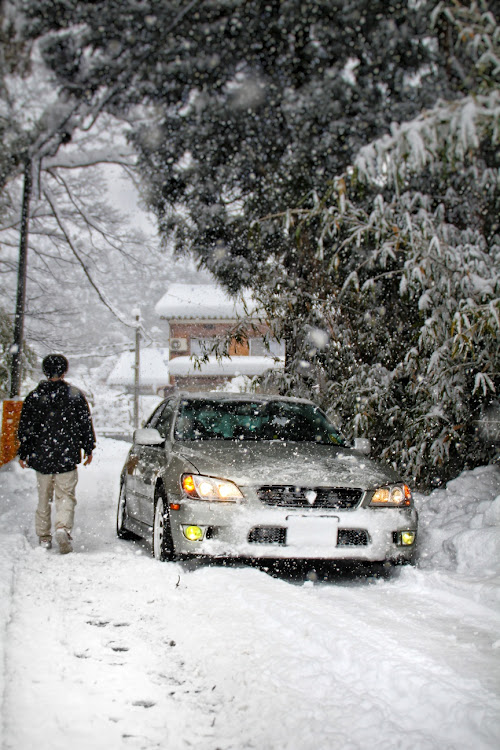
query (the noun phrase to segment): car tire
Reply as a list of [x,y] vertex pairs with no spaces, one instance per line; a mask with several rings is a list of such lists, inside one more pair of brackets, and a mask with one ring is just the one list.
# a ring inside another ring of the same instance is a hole
[[170,524],[169,513],[164,494],[161,491],[157,493],[155,505],[152,539],[152,553],[154,558],[162,562],[167,561],[175,560],[175,553]]
[[117,536],[121,539],[130,539],[134,538],[134,534],[125,528],[125,524],[127,516],[126,495],[126,489],[125,480],[121,484],[117,511],[116,528]]

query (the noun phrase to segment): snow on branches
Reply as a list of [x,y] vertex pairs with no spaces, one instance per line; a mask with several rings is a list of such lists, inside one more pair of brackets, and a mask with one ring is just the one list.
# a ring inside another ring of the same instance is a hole
[[500,91],[496,90],[485,96],[470,96],[456,102],[442,103],[431,110],[424,112],[411,122],[393,125],[389,134],[362,148],[354,162],[357,178],[365,183],[404,185],[411,175],[427,169],[434,170],[445,165],[453,166],[466,162],[469,156],[478,149],[482,140],[488,139],[493,147],[500,144]]
[[[433,17],[435,23],[444,18],[456,36],[453,51],[470,86],[461,98],[439,102],[408,122],[394,123],[388,133],[361,148],[351,167],[331,181],[331,190],[308,211],[291,212],[297,244],[314,228],[318,241],[315,279],[326,278],[320,289],[309,290],[309,320],[330,333],[330,348],[309,356],[304,348],[294,359],[296,378],[287,364],[288,389],[308,378],[310,393],[336,416],[351,435],[363,434],[371,437],[376,455],[384,457],[424,487],[454,477],[461,469],[494,460],[496,448],[480,429],[483,414],[498,400],[500,363],[500,172],[498,159],[500,135],[499,54],[500,28],[483,2],[466,5],[456,2],[438,5]],[[279,288],[286,299],[297,298],[297,289]]]

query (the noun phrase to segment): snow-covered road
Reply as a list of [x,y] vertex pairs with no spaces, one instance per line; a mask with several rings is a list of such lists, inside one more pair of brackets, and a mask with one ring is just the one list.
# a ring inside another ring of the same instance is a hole
[[390,580],[366,580],[346,575],[315,581],[299,575],[275,577],[247,566],[215,567],[191,563],[160,564],[151,558],[148,548],[115,538],[114,523],[119,472],[128,444],[101,438],[92,466],[80,470],[74,554],[65,556],[39,549],[34,533],[35,475],[12,464],[0,472],[0,662],[2,666],[0,735],[4,750],[102,750],[165,748],[169,750],[325,750],[498,748],[500,741],[500,579],[495,569],[479,575],[442,564],[432,565],[432,554],[423,567],[403,569]]

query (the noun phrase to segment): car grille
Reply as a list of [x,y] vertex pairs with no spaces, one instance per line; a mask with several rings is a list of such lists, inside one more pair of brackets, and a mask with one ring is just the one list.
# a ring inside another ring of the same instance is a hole
[[338,535],[337,546],[367,546],[369,543],[369,536],[367,530],[357,529],[338,529]]
[[[254,527],[250,532],[248,536],[248,542],[255,544],[269,544],[286,545],[287,529],[282,527]],[[360,529],[338,529],[338,535],[337,546],[367,546],[370,540],[368,531]]]
[[286,528],[280,527],[254,527],[250,532],[248,536],[248,542],[258,544],[271,544],[286,545]]
[[356,488],[327,488],[283,486],[262,486],[256,490],[259,499],[267,505],[294,508],[306,507],[338,509],[346,510],[356,508],[362,499],[363,490]]

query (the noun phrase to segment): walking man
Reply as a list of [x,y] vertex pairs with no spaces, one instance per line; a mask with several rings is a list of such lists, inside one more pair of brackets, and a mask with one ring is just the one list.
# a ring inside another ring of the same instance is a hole
[[52,545],[51,522],[51,500],[55,505],[55,536],[62,554],[72,552],[71,536],[76,502],[75,490],[78,479],[77,466],[82,461],[81,450],[84,454],[84,465],[90,465],[95,444],[95,436],[88,404],[82,392],[65,381],[64,377],[68,369],[68,360],[61,354],[50,354],[42,361],[42,369],[47,379],[41,382],[26,398],[23,405],[18,432],[20,465],[24,468],[29,467],[36,471],[38,495],[38,505],[35,516],[35,525],[40,545],[49,550]]

